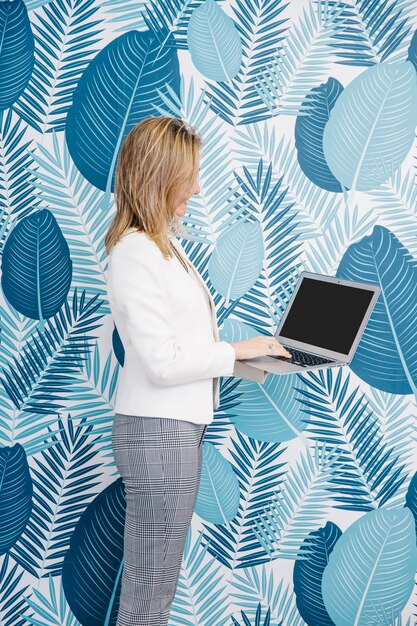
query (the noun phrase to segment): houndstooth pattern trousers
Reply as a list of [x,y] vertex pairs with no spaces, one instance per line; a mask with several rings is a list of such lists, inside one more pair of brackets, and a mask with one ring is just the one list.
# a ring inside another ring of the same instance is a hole
[[124,559],[118,617],[116,626],[167,626],[171,607],[177,588],[186,538],[196,502],[201,474],[203,440],[207,425],[169,418],[132,416],[116,413],[112,429],[112,446],[116,465],[124,483],[126,498],[126,513],[124,533]]

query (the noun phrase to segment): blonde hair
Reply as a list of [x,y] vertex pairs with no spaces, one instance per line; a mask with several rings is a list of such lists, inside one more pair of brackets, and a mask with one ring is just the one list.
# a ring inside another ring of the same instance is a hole
[[169,242],[169,235],[186,234],[182,226],[180,217],[175,214],[175,197],[179,185],[193,183],[197,177],[199,166],[199,152],[202,141],[195,128],[179,118],[164,116],[145,118],[131,129],[127,135],[120,150],[116,170],[114,192],[116,207],[116,213],[104,238],[107,255],[128,228],[135,228],[146,233],[158,246],[165,258],[171,258],[172,254]]

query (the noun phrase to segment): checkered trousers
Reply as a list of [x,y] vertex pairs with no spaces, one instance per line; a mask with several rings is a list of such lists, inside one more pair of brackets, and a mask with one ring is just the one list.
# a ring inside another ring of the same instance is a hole
[[175,595],[180,572],[186,537],[194,510],[200,481],[202,461],[202,444],[207,425],[177,419],[153,417],[131,416],[116,413],[112,430],[112,444],[115,462],[124,484],[126,497],[126,513],[124,533],[124,558],[117,626],[167,626],[171,605]]

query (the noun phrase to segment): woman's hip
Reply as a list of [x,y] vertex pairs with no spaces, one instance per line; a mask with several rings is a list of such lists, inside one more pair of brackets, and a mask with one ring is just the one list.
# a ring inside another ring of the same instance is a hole
[[142,490],[155,488],[155,483],[159,480],[172,483],[175,488],[175,480],[184,480],[195,478],[197,472],[201,471],[202,453],[202,444],[207,424],[198,424],[183,420],[155,417],[133,416],[116,413],[112,428],[112,445],[115,462],[124,482],[136,482]]

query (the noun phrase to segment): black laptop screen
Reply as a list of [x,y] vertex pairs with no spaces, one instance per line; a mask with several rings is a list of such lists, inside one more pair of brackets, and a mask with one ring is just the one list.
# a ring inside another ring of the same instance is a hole
[[309,278],[304,278],[298,290],[290,310],[279,333],[280,337],[287,338],[348,355],[373,295],[373,291],[356,287],[342,285]]

